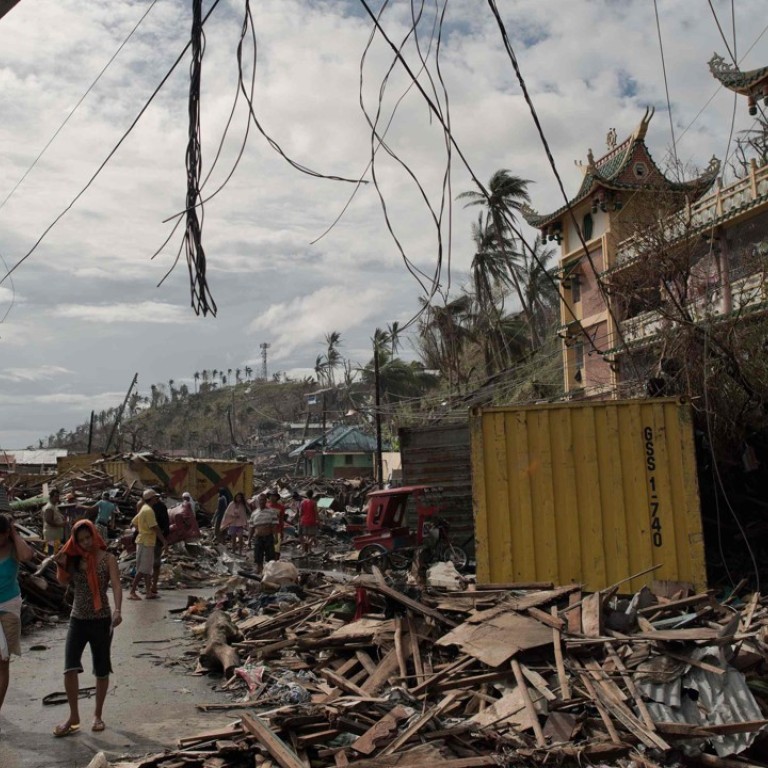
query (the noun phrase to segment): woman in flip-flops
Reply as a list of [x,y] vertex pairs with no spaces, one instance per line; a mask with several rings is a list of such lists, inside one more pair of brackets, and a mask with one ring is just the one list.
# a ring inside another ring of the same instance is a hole
[[[113,629],[121,623],[122,590],[116,558],[106,551],[106,544],[92,523],[84,519],[75,523],[70,537],[56,558],[58,580],[63,584],[72,584],[74,596],[65,648],[64,686],[70,711],[68,719],[55,727],[53,734],[58,737],[70,735],[80,730],[80,720],[78,704],[79,683],[78,676],[83,670],[81,659],[86,645],[90,645],[96,684],[95,708],[92,731],[103,731],[105,727],[102,717],[104,704],[109,684],[109,676],[112,671],[110,654]],[[116,609],[111,611],[106,590],[111,585]]]
[[16,530],[10,516],[0,513],[0,709],[2,707],[9,683],[11,654],[20,655],[21,651],[20,640],[20,630],[21,626],[20,615],[22,601],[18,579],[18,563],[31,560],[35,554],[30,546],[24,541]]

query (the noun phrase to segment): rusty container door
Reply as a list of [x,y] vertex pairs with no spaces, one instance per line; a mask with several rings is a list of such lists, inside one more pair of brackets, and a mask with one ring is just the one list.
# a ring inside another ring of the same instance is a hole
[[[401,428],[398,433],[401,455],[403,485],[427,485],[441,487],[439,501],[443,509],[442,515],[450,522],[450,534],[453,541],[463,546],[472,557],[474,549],[474,523],[472,509],[472,488],[470,450],[470,434],[468,422],[458,424],[449,424],[415,428]],[[408,524],[415,528],[415,517],[409,515]]]
[[634,591],[655,578],[690,582],[698,589],[705,587],[706,573],[690,406],[673,399],[648,400],[583,402],[524,407],[473,409],[470,419],[478,581],[495,583],[548,580],[561,584],[579,582],[592,591],[603,588],[659,564],[657,571],[624,584],[621,591]]

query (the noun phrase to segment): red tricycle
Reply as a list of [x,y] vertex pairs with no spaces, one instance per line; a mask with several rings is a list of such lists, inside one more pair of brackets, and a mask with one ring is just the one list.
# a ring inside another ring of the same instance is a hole
[[[353,539],[353,544],[358,551],[358,566],[367,570],[373,565],[401,568],[409,567],[416,549],[423,546],[429,549],[432,561],[451,561],[459,571],[467,566],[468,557],[463,548],[452,543],[448,534],[449,523],[438,515],[441,506],[427,501],[428,494],[440,490],[427,486],[405,486],[374,491],[369,494],[366,522],[366,533]],[[411,495],[415,500],[417,519],[417,530],[412,532],[405,524],[406,507]]]

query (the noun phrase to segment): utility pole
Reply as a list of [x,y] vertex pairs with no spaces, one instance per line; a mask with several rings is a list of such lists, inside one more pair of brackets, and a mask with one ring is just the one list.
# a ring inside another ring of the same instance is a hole
[[95,411],[92,410],[90,416],[89,431],[87,447],[87,453],[90,454],[92,449],[93,432],[94,426]]
[[323,390],[322,397],[322,442],[321,465],[321,476],[325,477],[325,467],[326,457],[325,457],[327,445],[326,430],[326,419],[327,415],[326,404],[326,392]]
[[262,378],[265,382],[268,377],[268,369],[267,365],[268,355],[268,350],[271,346],[271,344],[265,342],[260,344],[262,364]]
[[138,378],[138,373],[135,373],[122,404],[117,414],[110,434],[103,453],[108,453],[110,447],[114,436],[131,393],[137,382]]
[[374,342],[374,372],[375,394],[375,417],[376,439],[376,460],[375,464],[376,474],[376,479],[380,488],[384,486],[383,479],[382,440],[382,431],[380,401],[380,377],[379,354],[378,343]]

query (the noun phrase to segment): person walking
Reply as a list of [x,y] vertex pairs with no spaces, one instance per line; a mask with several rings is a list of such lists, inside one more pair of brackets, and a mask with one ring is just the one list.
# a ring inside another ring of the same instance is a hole
[[49,555],[58,553],[64,538],[64,531],[66,524],[66,517],[59,508],[60,496],[60,492],[56,489],[52,489],[49,494],[49,499],[42,509],[43,519],[43,537],[46,543],[47,553]]
[[[66,721],[55,726],[53,733],[57,738],[67,736],[80,731],[79,694],[79,674],[83,672],[82,655],[86,645],[90,645],[96,688],[94,716],[91,730],[97,732],[104,731],[103,710],[111,672],[111,646],[113,631],[121,622],[122,591],[116,558],[106,551],[106,544],[91,521],[84,519],[75,523],[70,538],[55,558],[58,582],[73,587],[73,602],[65,646],[64,685],[69,707],[69,716]],[[108,585],[112,588],[115,606],[111,611],[107,593]]]
[[245,532],[248,525],[248,517],[249,509],[243,493],[239,492],[235,494],[234,500],[227,506],[221,522],[221,528],[226,529],[230,539],[230,543],[233,554],[242,555],[245,541]]
[[281,502],[278,490],[271,490],[268,494],[267,508],[274,510],[276,517],[276,521],[274,531],[274,539],[275,559],[279,559],[282,543],[284,537],[285,519],[286,506]]
[[97,529],[103,540],[108,543],[109,541],[109,529],[114,527],[115,516],[117,507],[110,499],[110,495],[108,491],[104,491],[99,501],[91,507],[86,507],[86,514],[89,514],[90,520],[90,512],[95,512],[95,517],[94,521]]
[[277,513],[275,509],[267,507],[267,497],[262,492],[257,499],[257,509],[252,513],[249,523],[249,530],[248,543],[253,546],[255,569],[256,574],[262,573],[264,562],[276,559],[274,536],[274,532],[277,521]]
[[159,539],[163,545],[167,544],[165,538],[159,527],[155,513],[152,505],[159,495],[152,489],[148,488],[142,494],[143,504],[131,524],[138,532],[136,538],[136,571],[128,596],[128,600],[140,600],[141,598],[136,591],[140,582],[144,579],[147,599],[157,599],[159,595],[153,594],[151,581],[154,568],[155,554],[155,545]]
[[162,561],[162,556],[170,531],[170,521],[168,509],[162,498],[158,494],[155,498],[151,506],[155,514],[156,521],[163,538],[162,541],[158,538],[155,543],[154,548],[153,571],[150,592],[150,596],[159,596],[158,587],[159,578]]
[[31,561],[35,552],[19,535],[10,516],[6,514],[0,514],[0,711],[9,686],[11,654],[21,655],[20,641],[21,623],[20,617],[22,601],[18,578],[18,563]]
[[307,491],[307,497],[300,503],[300,523],[301,541],[305,555],[312,555],[312,547],[316,539],[318,527],[318,508],[317,503],[314,499],[314,493],[311,489]]
[[218,492],[217,509],[212,522],[212,525],[214,529],[214,542],[218,542],[221,528],[221,522],[228,506],[232,500],[231,492],[225,487],[221,487]]

